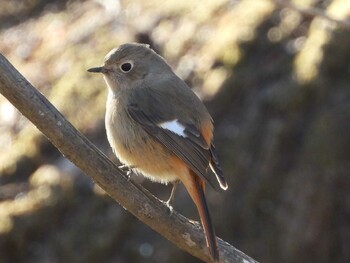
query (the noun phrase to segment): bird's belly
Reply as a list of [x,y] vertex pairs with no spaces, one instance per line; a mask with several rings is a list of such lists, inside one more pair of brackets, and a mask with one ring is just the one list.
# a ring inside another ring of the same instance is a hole
[[110,144],[115,154],[121,162],[131,167],[135,167],[135,169],[146,177],[153,181],[164,183],[166,183],[177,180],[179,172],[187,172],[186,166],[182,165],[183,162],[171,152],[148,134],[136,123],[132,120],[122,118],[122,120],[111,122],[106,122],[107,136]]

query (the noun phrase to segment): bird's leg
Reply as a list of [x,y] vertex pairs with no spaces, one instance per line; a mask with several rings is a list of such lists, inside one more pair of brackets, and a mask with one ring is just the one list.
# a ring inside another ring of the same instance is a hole
[[167,202],[166,203],[166,204],[172,212],[173,209],[172,204],[172,202],[174,198],[177,186],[179,183],[179,181],[174,181],[176,182],[172,182],[172,190],[169,198]]

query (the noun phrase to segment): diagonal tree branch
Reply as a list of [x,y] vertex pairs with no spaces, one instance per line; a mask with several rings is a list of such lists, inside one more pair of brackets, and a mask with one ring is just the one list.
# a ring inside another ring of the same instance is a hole
[[[62,154],[80,168],[84,173],[90,177],[114,199],[122,206],[143,222],[175,244],[175,245],[193,255],[205,261],[210,262],[210,258],[205,243],[205,238],[202,229],[198,223],[191,222],[186,218],[176,212],[170,213],[168,208],[158,199],[142,187],[129,181],[114,164],[85,137],[76,130],[50,102],[23,77],[8,61],[1,53],[0,55],[0,92],[25,116],[55,145]],[[219,239],[220,262],[244,263],[257,262],[251,258],[224,241]]]

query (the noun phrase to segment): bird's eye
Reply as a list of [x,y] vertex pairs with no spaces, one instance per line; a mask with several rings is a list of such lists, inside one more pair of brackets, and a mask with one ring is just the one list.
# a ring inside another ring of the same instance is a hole
[[121,63],[120,69],[125,73],[129,72],[133,67],[133,64],[130,62],[126,62],[122,64]]

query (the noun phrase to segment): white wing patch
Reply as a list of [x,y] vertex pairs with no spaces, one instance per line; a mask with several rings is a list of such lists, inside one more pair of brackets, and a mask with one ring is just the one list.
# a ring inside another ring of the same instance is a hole
[[185,133],[184,134],[185,127],[177,120],[179,119],[174,119],[174,120],[163,122],[158,124],[158,126],[162,128],[170,131],[178,135],[183,137],[187,137]]

